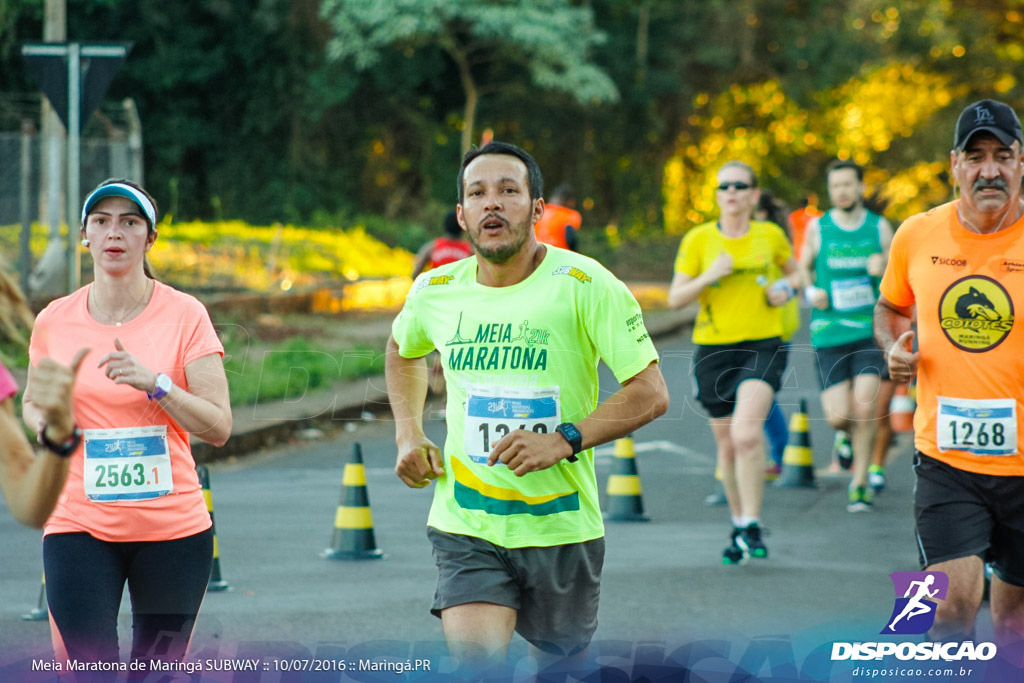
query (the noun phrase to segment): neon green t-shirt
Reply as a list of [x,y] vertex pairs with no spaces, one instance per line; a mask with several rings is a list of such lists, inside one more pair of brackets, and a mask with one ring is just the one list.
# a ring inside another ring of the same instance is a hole
[[645,327],[639,305],[625,285],[593,259],[549,246],[541,264],[526,280],[509,287],[487,287],[476,282],[477,262],[473,257],[425,273],[417,279],[391,331],[403,357],[416,359],[437,348],[441,355],[447,387],[447,438],[443,449],[445,472],[437,481],[427,525],[446,532],[482,538],[504,547],[551,546],[602,538],[604,532],[591,449],[580,453],[575,464],[564,460],[547,469],[517,477],[502,464],[483,465],[491,445],[511,430],[522,429],[551,433],[560,422],[577,422],[595,410],[599,397],[598,360],[603,360],[621,383],[633,377],[659,358]]
[[714,221],[693,227],[682,239],[675,263],[675,271],[695,278],[710,266],[724,250],[733,257],[733,272],[703,290],[699,296],[700,308],[694,326],[693,343],[709,345],[726,344],[784,336],[783,309],[768,304],[764,286],[782,276],[781,268],[791,256],[792,250],[781,228],[774,223],[753,220],[747,233],[739,238],[730,238],[723,235]]

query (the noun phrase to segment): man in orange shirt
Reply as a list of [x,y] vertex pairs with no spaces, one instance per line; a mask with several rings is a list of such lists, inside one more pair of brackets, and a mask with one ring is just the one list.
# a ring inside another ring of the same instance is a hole
[[[1024,457],[1019,448],[1024,427],[1024,330],[1015,325],[1015,313],[1024,303],[1024,199],[1020,196],[1024,160],[1021,124],[1013,109],[1002,103],[984,99],[967,107],[958,117],[950,166],[961,198],[909,219],[895,234],[874,315],[875,336],[887,355],[890,374],[896,383],[905,383],[918,374],[918,405],[915,415],[915,510],[917,539],[923,569],[945,572],[949,579],[948,596],[938,603],[930,637],[935,640],[971,639],[982,598],[986,559],[993,569],[990,600],[996,638],[1007,643],[1024,637]],[[912,351],[911,307],[917,305],[918,351]]]
[[582,219],[581,214],[575,210],[576,204],[575,195],[570,185],[560,185],[554,190],[545,206],[544,213],[534,226],[537,241],[573,251],[578,251],[576,231],[581,227]]

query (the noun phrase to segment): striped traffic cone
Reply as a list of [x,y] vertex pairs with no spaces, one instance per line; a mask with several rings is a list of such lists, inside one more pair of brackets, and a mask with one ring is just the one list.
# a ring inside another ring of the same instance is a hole
[[913,419],[916,406],[915,401],[910,395],[909,389],[908,385],[902,384],[896,386],[893,396],[890,403],[890,421],[893,431],[899,433],[908,433],[914,431],[913,423]]
[[383,557],[382,551],[376,545],[366,483],[365,473],[360,443],[355,443],[353,449],[352,459],[344,467],[341,501],[337,510],[331,547],[324,550],[320,555],[329,559],[379,559]]
[[22,615],[22,619],[26,621],[40,621],[48,619],[48,605],[46,595],[46,591],[45,572],[42,577],[42,583],[37,604],[37,608],[29,612]]
[[781,474],[775,486],[784,487],[815,488],[813,453],[810,442],[809,427],[806,399],[801,399],[798,411],[790,417],[789,440],[783,455]]
[[608,510],[604,515],[605,520],[614,521],[646,522],[650,520],[644,513],[641,482],[637,470],[632,434],[615,441],[613,463],[607,486],[608,502]]
[[210,577],[207,588],[207,592],[218,592],[229,590],[229,584],[222,579],[219,554],[219,550],[214,519],[214,508],[212,498],[208,468],[204,465],[198,465],[196,469],[212,524],[211,529],[213,533],[213,559]]

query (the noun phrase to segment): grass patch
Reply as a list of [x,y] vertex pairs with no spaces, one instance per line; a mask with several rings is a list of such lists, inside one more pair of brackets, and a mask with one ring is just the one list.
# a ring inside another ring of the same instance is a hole
[[345,349],[334,349],[297,337],[260,349],[255,349],[243,343],[236,347],[230,339],[225,341],[226,351],[225,366],[232,405],[248,405],[271,400],[295,401],[301,399],[307,392],[332,385],[337,382],[383,373],[384,357],[382,352],[367,345],[359,345]]

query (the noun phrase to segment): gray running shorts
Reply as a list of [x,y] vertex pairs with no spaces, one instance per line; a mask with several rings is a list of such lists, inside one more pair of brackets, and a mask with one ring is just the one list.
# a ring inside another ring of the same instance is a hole
[[605,548],[604,537],[580,543],[543,547],[505,548],[476,537],[446,533],[428,526],[427,535],[433,546],[433,554],[440,573],[431,612],[440,618],[443,609],[473,602],[484,602],[507,606],[517,611],[516,632],[541,651],[557,655],[573,655],[587,648],[596,629],[601,577]]

